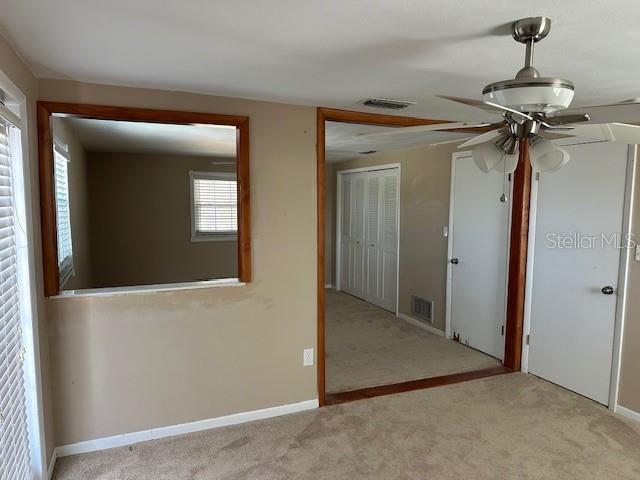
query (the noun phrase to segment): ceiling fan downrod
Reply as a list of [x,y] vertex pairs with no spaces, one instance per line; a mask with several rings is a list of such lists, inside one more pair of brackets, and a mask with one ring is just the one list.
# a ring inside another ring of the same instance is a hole
[[512,25],[512,35],[515,40],[526,45],[525,58],[525,63],[523,68],[518,71],[515,78],[539,78],[540,75],[537,69],[533,66],[534,44],[543,39],[549,34],[551,26],[551,20],[547,17],[531,17],[515,21]]

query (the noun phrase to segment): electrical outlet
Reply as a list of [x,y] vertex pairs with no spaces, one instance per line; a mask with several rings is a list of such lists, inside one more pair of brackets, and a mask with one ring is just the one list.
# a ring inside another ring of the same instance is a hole
[[308,349],[304,349],[303,352],[303,366],[312,366],[314,363],[314,350],[315,349],[312,348]]

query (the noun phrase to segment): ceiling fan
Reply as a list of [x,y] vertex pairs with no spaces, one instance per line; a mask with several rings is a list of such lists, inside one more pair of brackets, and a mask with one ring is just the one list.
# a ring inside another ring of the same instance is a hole
[[445,131],[480,132],[477,136],[461,144],[458,148],[472,147],[474,161],[483,172],[494,170],[507,173],[515,172],[518,162],[519,140],[528,139],[530,160],[535,171],[551,171],[561,167],[569,161],[569,154],[544,137],[575,136],[633,144],[640,143],[640,127],[623,122],[640,122],[640,98],[613,104],[569,109],[575,93],[572,81],[551,77],[542,77],[533,64],[534,44],[545,38],[550,32],[551,20],[546,17],[532,17],[518,20],[512,24],[512,37],[526,46],[525,63],[513,79],[498,81],[484,87],[481,100],[441,95],[436,96],[445,99],[503,115],[503,121],[496,123],[482,123],[472,124],[461,122],[416,126],[359,134],[358,137],[372,137],[422,132]]

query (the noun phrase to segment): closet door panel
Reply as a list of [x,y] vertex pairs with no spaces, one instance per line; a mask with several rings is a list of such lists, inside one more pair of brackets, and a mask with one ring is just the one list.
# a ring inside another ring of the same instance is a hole
[[354,259],[353,265],[354,271],[354,278],[353,287],[354,293],[360,296],[364,296],[366,280],[365,275],[365,239],[366,217],[366,177],[361,174],[356,176],[354,183],[354,191],[355,195],[354,202],[354,241],[353,253]]
[[381,197],[380,192],[380,179],[376,172],[371,172],[367,181],[367,229],[366,246],[367,258],[366,293],[369,298],[376,299],[380,297],[380,251],[379,247],[380,243],[380,201]]

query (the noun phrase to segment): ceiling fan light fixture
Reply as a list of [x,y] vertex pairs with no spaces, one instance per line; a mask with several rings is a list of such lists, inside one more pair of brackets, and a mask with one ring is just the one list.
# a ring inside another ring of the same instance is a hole
[[492,142],[486,142],[488,143],[483,143],[476,146],[472,149],[472,156],[475,163],[480,170],[485,173],[488,173],[498,165],[502,159],[504,155],[499,146]]
[[574,87],[571,81],[555,78],[537,78],[519,78],[492,83],[484,87],[482,100],[524,112],[535,112],[548,113],[569,108],[574,96]]
[[570,159],[569,153],[565,150],[553,144],[553,143],[538,136],[534,138],[531,142],[529,150],[530,158],[533,170],[540,172],[552,172],[562,167],[568,163]]
[[493,169],[495,172],[510,174],[514,173],[518,166],[519,156],[517,150],[514,154],[507,155],[506,153],[503,157]]

